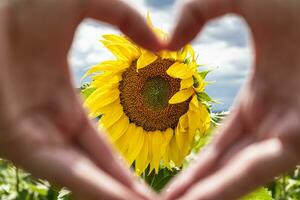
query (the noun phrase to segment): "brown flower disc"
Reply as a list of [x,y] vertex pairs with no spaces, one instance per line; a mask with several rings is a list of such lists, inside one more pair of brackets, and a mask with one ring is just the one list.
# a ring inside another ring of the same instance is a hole
[[180,79],[175,79],[169,76],[166,72],[171,65],[175,63],[175,61],[167,59],[160,59],[160,58],[146,67],[141,69],[137,73],[136,66],[136,60],[122,75],[122,80],[119,84],[120,96],[121,104],[123,107],[124,112],[128,117],[132,123],[142,127],[146,131],[164,131],[169,128],[175,128],[177,125],[180,117],[188,111],[190,99],[182,103],[176,104],[168,104],[169,99],[180,89]]

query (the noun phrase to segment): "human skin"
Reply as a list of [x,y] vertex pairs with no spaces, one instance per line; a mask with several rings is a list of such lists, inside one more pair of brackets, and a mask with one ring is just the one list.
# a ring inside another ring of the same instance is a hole
[[102,134],[98,134],[92,123],[88,119],[74,88],[72,84],[67,58],[68,53],[76,28],[84,18],[89,17],[117,26],[121,31],[142,47],[155,51],[160,49],[161,45],[140,15],[123,1],[112,0],[0,0],[0,157],[8,159],[12,161],[38,177],[46,179],[55,184],[69,188],[78,199],[144,199],[153,198],[153,194],[126,169],[112,150]]
[[216,137],[210,146],[199,156],[198,160],[171,183],[164,192],[164,199],[213,200],[229,200],[236,199],[260,186],[269,182],[277,175],[294,168],[300,161],[300,31],[300,1],[296,0],[191,0],[184,3],[178,24],[175,29],[173,36],[169,41],[168,48],[173,50],[178,49],[195,37],[207,21],[228,13],[234,13],[240,15],[248,24],[252,33],[255,58],[251,72],[246,83],[240,92],[231,114],[219,129]]

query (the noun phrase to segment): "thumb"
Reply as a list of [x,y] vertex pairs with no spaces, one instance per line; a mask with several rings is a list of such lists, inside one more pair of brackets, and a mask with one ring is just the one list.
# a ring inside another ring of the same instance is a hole
[[229,13],[235,13],[235,0],[189,0],[183,5],[181,9],[181,13],[176,27],[169,43],[168,49],[172,50],[176,50],[182,47],[187,43],[194,39],[205,23],[209,20],[223,15]]

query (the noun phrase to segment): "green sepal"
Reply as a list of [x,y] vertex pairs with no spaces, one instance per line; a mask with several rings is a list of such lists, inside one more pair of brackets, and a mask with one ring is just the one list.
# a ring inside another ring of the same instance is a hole
[[204,80],[208,74],[214,70],[204,70],[206,71],[202,71],[198,73]]

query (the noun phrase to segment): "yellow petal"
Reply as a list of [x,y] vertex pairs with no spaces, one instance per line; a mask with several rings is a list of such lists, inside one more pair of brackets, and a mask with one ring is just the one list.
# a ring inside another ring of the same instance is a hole
[[[152,142],[153,138],[151,134],[153,133],[151,132],[147,132],[148,137],[147,142],[148,140],[148,153],[149,165],[150,163],[151,162],[153,157],[153,153]],[[150,175],[150,170],[149,173]]]
[[[100,78],[108,76],[108,75],[113,76],[115,73],[112,72],[117,72],[117,70],[115,71],[111,71],[107,70],[109,71],[104,70],[108,68],[105,67],[109,67],[105,64],[101,63],[100,64],[93,66],[84,74],[80,80],[81,81],[83,80],[88,76],[92,74],[94,75],[90,76],[94,79],[95,78]],[[125,61],[124,63],[124,69],[126,65],[127,67],[128,65],[128,63],[127,65]],[[103,65],[103,70],[102,68]],[[96,76],[95,74],[96,72]]]
[[152,159],[150,165],[150,173],[154,168],[155,170],[155,172],[158,173],[159,167],[160,162],[162,154],[161,153],[161,145],[163,142],[163,137],[161,131],[150,132],[152,139]]
[[116,61],[114,60],[112,61],[105,61],[99,64],[95,65],[96,70],[101,71],[118,71],[123,70],[129,67],[130,66],[129,62],[120,61],[116,60]]
[[139,154],[136,159],[135,166],[136,174],[139,175],[146,169],[150,161],[149,156],[149,144],[148,140],[149,138],[147,132],[144,136],[144,143],[142,148]]
[[[186,113],[188,114],[189,122],[189,140],[191,143],[194,139],[194,136],[197,130],[199,130],[201,134],[205,133],[208,129],[210,125],[210,115],[207,109],[203,104],[199,104],[198,107],[198,109],[191,109]],[[190,105],[190,109],[191,108],[191,104],[193,104],[191,101]]]
[[197,130],[200,129],[202,129],[203,124],[200,118],[201,116],[201,112],[198,110],[192,111],[194,110],[189,110],[187,114],[188,114],[189,128],[189,132],[188,139],[190,143],[192,143]]
[[132,134],[131,136],[132,131],[135,126],[135,125],[130,123],[128,126],[128,127],[124,134],[120,137],[114,142],[113,142],[117,148],[124,158],[128,161],[128,159],[127,154],[131,139],[133,138],[131,138]]
[[194,92],[193,88],[189,88],[187,89],[181,90],[172,96],[170,100],[169,99],[169,104],[174,104],[181,103],[185,101],[191,97],[194,93]]
[[94,92],[97,90],[100,91],[107,91],[118,90],[119,82],[117,82],[111,81],[113,82],[108,82],[100,84],[99,82],[94,84],[91,84],[92,87],[97,88]]
[[188,65],[191,70],[196,71],[197,70],[199,65],[198,65],[196,61],[190,61],[190,63]]
[[211,120],[210,115],[205,105],[201,104],[200,109],[201,107],[201,120],[204,124],[204,132],[208,130],[210,126]]
[[115,74],[111,73],[113,74],[107,74],[103,76],[99,77],[98,77],[92,81],[90,87],[97,88],[97,92],[100,91],[107,91],[118,90],[119,84],[119,83],[122,79],[121,74]]
[[123,36],[112,34],[105,34],[101,36],[106,40],[114,42],[126,43],[130,44],[128,43],[132,43]]
[[98,109],[92,109],[90,113],[89,114],[90,117],[93,118],[99,117],[100,115],[108,113],[111,111],[111,107],[114,107],[120,105],[120,100],[118,99],[113,102],[105,106]]
[[194,111],[197,110],[198,110],[199,106],[199,102],[196,95],[194,95],[189,105],[189,109]]
[[171,139],[172,139],[173,135],[173,131],[174,132],[172,128],[168,128],[162,135],[163,135],[163,144],[161,148],[161,153],[162,155],[166,153],[165,152],[169,144]]
[[148,10],[146,20],[147,21],[147,25],[151,28],[155,27],[154,26],[152,22],[151,15],[150,17],[150,13]]
[[166,59],[177,60],[177,52],[175,51],[162,51],[158,54],[162,57],[160,58]]
[[140,56],[141,52],[141,49],[137,46],[128,40],[124,41],[120,41],[114,40],[115,41],[109,40],[101,40],[101,41],[104,45],[107,48],[113,53],[110,48],[112,47],[116,47],[123,51],[126,50],[123,55],[127,57],[128,56],[125,54],[129,53],[130,55],[131,56],[127,58],[132,58],[133,55],[136,59],[136,56]]
[[188,135],[186,134],[181,133],[177,128],[175,132],[176,142],[180,150],[182,150],[184,148],[185,140],[186,140]]
[[153,30],[157,37],[162,40],[167,40],[168,38],[168,37],[167,33],[162,30],[157,28],[153,28]]
[[104,83],[109,82],[112,77],[117,76],[121,76],[117,73],[114,73],[110,71],[104,71],[104,72],[100,74],[92,75],[91,77],[93,80],[94,82],[95,80],[99,82],[102,81]]
[[178,145],[177,145],[175,137],[173,137],[170,142],[169,150],[169,154],[168,156],[171,162],[172,161],[175,165],[176,166],[181,166],[182,162],[181,161],[180,151]]
[[104,114],[100,120],[101,125],[107,129],[117,122],[121,117],[123,114],[123,109],[121,105],[119,104],[114,104],[114,105],[110,107],[110,111]]
[[182,132],[185,132],[187,130],[188,126],[188,118],[187,114],[185,114],[181,116],[179,120],[177,128],[178,127],[180,128],[178,129]]
[[147,14],[147,18],[146,18],[148,26],[152,29],[152,30],[160,39],[165,40],[167,36],[167,34],[162,30],[154,27],[154,26],[151,19],[149,11]]
[[175,130],[175,134],[176,142],[180,150],[180,154],[181,158],[186,156],[189,152],[190,146],[188,130],[189,132],[189,119],[187,114],[184,114],[179,120],[179,122]]
[[190,55],[192,59],[192,61],[195,61],[195,52],[191,45],[186,45],[184,48],[188,55]]
[[197,73],[195,73],[194,76],[196,79],[198,83],[198,86],[194,89],[198,92],[203,92],[204,90],[205,83],[204,82],[203,78]]
[[174,135],[174,130],[170,128],[168,129],[163,133],[164,141],[161,149],[161,153],[164,166],[166,166],[168,169],[172,170],[170,169],[172,168],[170,164],[171,164],[170,161],[169,156],[170,142]]
[[167,74],[172,77],[175,78],[185,79],[190,78],[192,77],[194,73],[186,64],[182,63],[179,63],[177,62],[175,63],[171,66],[170,67],[167,71]]
[[147,51],[145,51],[140,57],[137,61],[137,70],[141,69],[145,67],[154,62],[157,58],[158,57],[154,54]]
[[92,110],[96,110],[109,104],[113,102],[119,98],[119,95],[120,93],[118,89],[112,90],[107,90],[101,91],[101,87],[99,90],[99,88],[93,92],[86,100],[84,103],[84,106],[91,109]]
[[121,75],[115,74],[117,75],[112,76],[109,78],[105,80],[101,79],[102,78],[96,79],[94,79],[91,83],[91,87],[98,88],[108,88],[105,86],[111,86],[111,87],[120,85],[119,84],[119,83],[122,79]]
[[185,79],[181,80],[181,84],[180,89],[181,90],[192,87],[194,83],[193,77],[192,77]]
[[181,163],[186,156],[188,155],[190,148],[191,145],[190,144],[188,136],[189,136],[187,131],[183,132],[181,132],[179,128],[178,126],[175,130],[175,132],[176,144],[178,145],[180,152],[179,156],[179,160],[178,163]]
[[191,45],[186,45],[184,48],[177,52],[177,60],[181,61],[182,63],[183,61],[184,63],[185,59],[189,59],[190,63],[194,62],[193,63],[197,62],[196,61],[195,58],[195,54],[194,50]]
[[101,41],[108,50],[114,55],[115,55],[118,60],[125,61],[131,61],[137,58],[138,55],[139,57],[139,54],[136,49],[131,46],[132,45],[128,45],[125,43],[114,43],[108,42],[104,40],[102,41]]
[[113,143],[115,141],[123,135],[127,130],[129,125],[129,121],[128,117],[124,114],[122,116],[114,125],[107,129],[108,132]]
[[184,48],[177,52],[177,60],[181,61],[182,63],[187,57],[188,52],[186,47],[184,47]]
[[144,144],[144,140],[145,136],[144,130],[140,127],[134,127],[130,133],[127,133],[131,135],[131,140],[130,140],[128,149],[127,156],[126,155],[129,165],[132,165],[133,161],[136,159],[140,152]]
[[169,144],[166,149],[164,154],[163,155],[163,162],[164,166],[165,166],[169,169],[171,169],[170,161],[169,156]]

